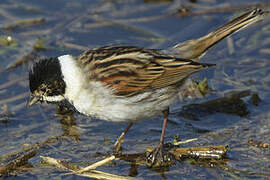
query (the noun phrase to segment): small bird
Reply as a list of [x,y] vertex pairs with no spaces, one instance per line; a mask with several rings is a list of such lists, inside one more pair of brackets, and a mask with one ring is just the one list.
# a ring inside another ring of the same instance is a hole
[[84,115],[108,121],[117,122],[129,122],[128,126],[121,135],[115,145],[115,153],[119,153],[121,143],[128,130],[130,129],[134,122],[145,120],[163,113],[164,118],[163,122],[162,131],[159,144],[149,155],[147,159],[153,165],[157,159],[164,160],[164,136],[169,113],[169,106],[177,99],[177,95],[187,78],[192,74],[212,66],[214,64],[198,63],[199,60],[206,52],[210,48],[218,42],[231,34],[263,18],[265,12],[260,9],[254,9],[231,21],[214,31],[198,39],[190,40],[177,45],[170,49],[171,53],[164,51],[131,46],[107,46],[95,49],[88,50],[76,58],[70,55],[65,55],[58,57],[42,59],[35,63],[29,73],[29,83],[31,94],[28,106],[38,102],[55,103],[67,101],[79,112]]

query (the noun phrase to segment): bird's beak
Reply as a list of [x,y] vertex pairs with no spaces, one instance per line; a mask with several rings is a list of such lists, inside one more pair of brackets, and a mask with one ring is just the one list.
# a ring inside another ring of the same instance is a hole
[[38,102],[40,100],[38,98],[32,95],[31,95],[29,100],[28,101],[26,105],[28,107]]

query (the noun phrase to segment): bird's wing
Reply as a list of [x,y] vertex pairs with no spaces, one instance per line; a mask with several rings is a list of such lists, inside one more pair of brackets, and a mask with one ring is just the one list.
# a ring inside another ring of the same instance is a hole
[[[212,66],[209,64],[205,64],[194,62],[194,61],[177,58],[166,56],[159,54],[158,51],[134,47],[107,47],[85,52],[78,60],[83,67],[89,74],[89,79],[100,82],[107,87],[112,88],[115,95],[122,96],[131,96],[139,93],[148,91],[152,89],[156,89],[176,84],[182,81],[193,73],[197,72],[206,67]],[[115,50],[112,50],[108,52],[108,48],[112,48]]]

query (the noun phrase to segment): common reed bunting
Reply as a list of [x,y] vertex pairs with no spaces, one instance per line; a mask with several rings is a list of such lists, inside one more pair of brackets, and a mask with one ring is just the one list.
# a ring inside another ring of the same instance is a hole
[[114,147],[115,153],[119,153],[120,145],[127,132],[135,122],[151,118],[163,113],[164,117],[161,135],[159,145],[148,155],[147,160],[150,164],[154,164],[157,160],[165,161],[163,148],[165,131],[169,113],[169,106],[177,99],[177,95],[185,81],[190,75],[212,66],[212,64],[200,63],[198,61],[211,47],[224,38],[263,18],[266,13],[260,9],[254,9],[231,21],[214,31],[198,39],[190,40],[179,44],[172,48],[170,53],[160,50],[149,49],[132,46],[108,46],[95,49],[87,50],[77,58],[70,55],[65,55],[58,57],[43,59],[34,64],[29,73],[29,81],[31,96],[28,105],[45,102],[49,103],[67,101],[79,112],[85,115],[108,121],[119,122],[129,122],[128,126],[118,139]]

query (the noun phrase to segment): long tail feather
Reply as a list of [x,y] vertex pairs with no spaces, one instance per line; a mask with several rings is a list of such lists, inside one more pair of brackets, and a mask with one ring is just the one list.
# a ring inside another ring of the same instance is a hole
[[265,15],[265,14],[269,14],[269,12],[265,12],[262,10],[257,8],[255,9],[250,11],[230,21],[224,25],[220,27],[214,31],[198,39],[189,40],[182,43],[178,44],[174,47],[173,46],[173,51],[175,52],[182,58],[192,59],[199,62],[199,58],[203,56],[206,52],[210,48],[223,39],[232,34],[238,31],[243,29],[248,26],[258,21],[262,20]]

